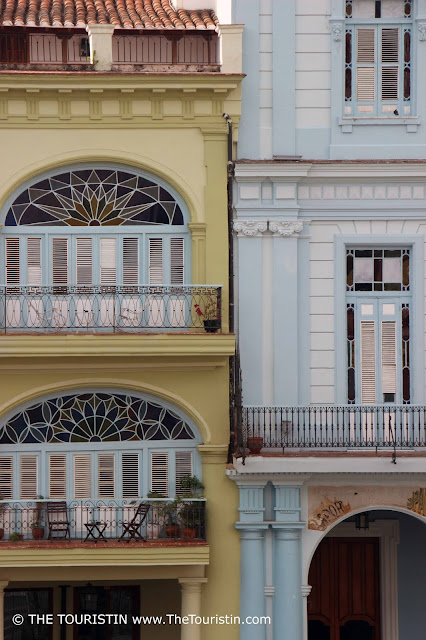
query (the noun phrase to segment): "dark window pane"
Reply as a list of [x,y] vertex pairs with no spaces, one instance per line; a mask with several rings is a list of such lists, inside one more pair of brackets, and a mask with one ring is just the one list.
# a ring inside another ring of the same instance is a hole
[[375,18],[381,18],[381,0],[376,0],[375,5]]
[[349,370],[348,368],[348,403],[352,404],[353,403],[355,402],[355,372],[354,368],[350,368]]
[[352,0],[347,0],[346,3],[346,16],[347,18],[351,18],[352,16]]
[[386,403],[394,403],[395,401],[395,394],[393,393],[387,393],[383,394],[383,402]]
[[346,68],[345,73],[345,97],[348,102],[352,99],[352,72],[351,68]]
[[384,291],[401,291],[402,285],[399,283],[385,283],[384,286]]
[[404,368],[403,371],[403,402],[406,404],[410,403],[410,372],[409,368]]
[[405,3],[404,8],[404,13],[405,17],[411,17],[412,5],[411,0],[407,0]]
[[347,334],[348,340],[354,340],[354,309],[352,308],[348,308],[347,313]]
[[351,64],[352,62],[352,32],[347,30],[346,35],[346,43],[345,56],[345,60],[346,64]]
[[402,308],[402,339],[405,341],[409,340],[409,308],[410,307],[406,306]]
[[377,283],[382,281],[382,260],[376,258],[374,261],[374,279]]
[[404,256],[403,254],[402,265],[402,283],[404,287],[409,286],[410,282],[409,274],[410,268],[409,269],[410,263],[410,258],[409,254],[405,254]]
[[379,258],[381,258],[383,255],[383,251],[381,250],[374,250],[374,257]]
[[326,626],[322,621],[314,620],[309,620],[308,625],[308,635],[309,639],[320,640],[330,640],[330,627]]
[[352,287],[353,285],[353,256],[349,254],[348,256],[347,254],[347,286]]
[[375,283],[374,286],[374,291],[382,291],[383,289],[383,284],[381,283]]
[[358,291],[372,291],[372,284],[370,283],[358,283],[356,284],[355,285],[355,290]]
[[355,257],[372,257],[373,252],[371,251],[373,250],[355,250]]
[[393,250],[385,249],[384,252],[384,257],[387,258],[396,257],[400,257],[401,255],[401,250]]

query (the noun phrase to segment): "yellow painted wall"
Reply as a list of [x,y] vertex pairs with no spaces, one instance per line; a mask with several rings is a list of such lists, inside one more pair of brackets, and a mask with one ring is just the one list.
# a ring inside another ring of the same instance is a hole
[[[168,181],[186,201],[191,215],[193,283],[223,285],[223,331],[227,332],[228,269],[227,200],[226,188],[227,128],[221,113],[228,111],[237,127],[240,113],[240,76],[137,76],[94,75],[90,77],[4,74],[0,78],[0,136],[6,153],[0,154],[0,208],[20,184],[48,169],[90,161],[122,163],[149,171]],[[209,582],[203,587],[202,615],[239,615],[239,540],[234,525],[237,515],[237,489],[225,476],[226,451],[229,440],[229,357],[233,352],[233,339],[220,336],[162,336],[156,339],[151,336],[65,336],[24,337],[0,335],[0,418],[24,402],[45,394],[85,387],[107,387],[151,393],[174,403],[186,412],[199,428],[205,445],[215,446],[200,450],[203,457],[203,479],[206,489],[210,564],[205,572]],[[153,581],[150,593],[143,601],[144,612],[164,607],[165,583]],[[237,640],[239,633],[236,626],[203,627],[202,640],[212,640],[219,636],[225,640]],[[46,580],[54,568],[45,567],[26,575],[25,568],[18,569],[21,580]],[[14,570],[3,565],[0,546],[0,576],[13,581]],[[172,640],[179,637],[159,630],[149,635],[154,640]],[[170,592],[170,606],[175,607],[179,597],[176,580]]]

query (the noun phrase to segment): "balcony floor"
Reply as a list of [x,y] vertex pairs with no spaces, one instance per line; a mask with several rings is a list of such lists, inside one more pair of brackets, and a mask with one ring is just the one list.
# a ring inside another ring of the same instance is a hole
[[161,539],[153,541],[132,541],[128,543],[125,541],[120,542],[118,539],[114,539],[96,542],[95,541],[73,540],[56,539],[51,541],[47,540],[25,540],[12,542],[8,540],[0,540],[0,551],[7,549],[50,549],[54,548],[59,549],[90,548],[106,548],[111,549],[135,547],[151,548],[172,547],[193,547],[208,546],[208,542],[201,540],[171,540]]

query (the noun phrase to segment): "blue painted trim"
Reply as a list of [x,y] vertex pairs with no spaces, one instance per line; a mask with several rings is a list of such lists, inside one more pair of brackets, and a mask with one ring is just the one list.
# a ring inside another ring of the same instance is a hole
[[[423,404],[425,400],[424,379],[424,242],[424,234],[412,235],[387,235],[379,234],[339,235],[335,234],[334,239],[334,262],[335,266],[334,279],[334,303],[335,327],[334,340],[335,356],[335,404],[347,404],[346,345],[346,247],[369,246],[412,247],[411,264],[411,291],[412,299],[410,311],[411,329],[411,337],[410,342],[413,346],[410,353],[412,378],[412,404]],[[388,297],[396,296],[393,291]]]

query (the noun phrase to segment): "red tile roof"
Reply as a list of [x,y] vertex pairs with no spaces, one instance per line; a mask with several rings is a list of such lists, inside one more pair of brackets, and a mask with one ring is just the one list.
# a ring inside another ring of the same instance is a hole
[[112,24],[118,28],[157,29],[216,30],[218,26],[218,19],[213,10],[193,10],[175,9],[171,0],[0,0],[0,25],[5,26],[78,27],[84,27],[88,24]]

